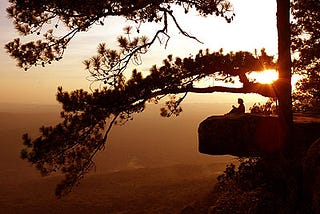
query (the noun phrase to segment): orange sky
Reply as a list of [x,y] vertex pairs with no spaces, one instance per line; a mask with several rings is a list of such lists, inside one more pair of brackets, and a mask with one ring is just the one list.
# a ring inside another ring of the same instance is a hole
[[[114,45],[115,38],[122,33],[122,28],[129,24],[122,19],[116,18],[108,19],[104,26],[96,26],[88,32],[77,35],[67,50],[63,60],[45,68],[32,68],[27,73],[15,66],[15,61],[8,56],[3,47],[9,41],[17,37],[10,20],[6,18],[5,8],[8,6],[7,0],[0,0],[0,27],[1,31],[0,38],[0,70],[1,74],[0,85],[0,103],[27,103],[50,104],[56,103],[55,98],[56,88],[61,85],[67,90],[71,90],[79,88],[88,89],[90,83],[84,78],[88,75],[84,69],[82,61],[94,55],[99,42],[106,42],[107,44]],[[146,70],[154,64],[160,64],[163,58],[170,54],[182,57],[197,53],[199,49],[204,49],[208,48],[213,51],[219,50],[221,47],[226,51],[248,50],[252,52],[256,49],[266,48],[268,53],[276,55],[277,51],[276,8],[276,1],[264,0],[230,0],[234,5],[236,16],[232,23],[228,24],[222,19],[214,16],[205,18],[198,16],[194,14],[184,15],[182,11],[178,11],[178,20],[186,31],[195,36],[205,44],[202,45],[193,40],[184,37],[175,33],[177,31],[172,26],[169,31],[171,37],[167,49],[157,44],[152,47],[149,53],[142,58],[143,62],[139,69]],[[236,102],[236,98],[240,96],[249,102],[261,101],[261,97],[256,95],[245,95],[221,93],[216,93],[208,95],[189,95],[186,102],[216,102],[220,103],[225,102]],[[142,32],[147,34],[155,30],[157,26],[150,24],[142,27]]]

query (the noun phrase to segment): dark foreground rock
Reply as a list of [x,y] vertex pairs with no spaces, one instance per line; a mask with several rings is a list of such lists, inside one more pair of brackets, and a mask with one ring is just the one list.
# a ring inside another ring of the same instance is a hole
[[303,172],[304,190],[307,194],[308,199],[311,200],[312,206],[314,209],[315,213],[320,213],[320,157],[320,138],[314,142],[309,148],[307,151],[306,155],[303,160]]
[[[268,116],[249,114],[245,114],[241,115],[212,116],[200,123],[198,131],[199,141],[199,151],[202,153],[214,155],[225,155],[227,154],[242,157],[254,156],[271,155],[281,151],[284,149],[284,145],[281,144],[278,118],[274,116]],[[313,117],[308,115],[296,115],[295,118],[293,143],[294,143],[296,149],[297,155],[302,155],[317,138],[320,137],[320,120],[312,120]]]

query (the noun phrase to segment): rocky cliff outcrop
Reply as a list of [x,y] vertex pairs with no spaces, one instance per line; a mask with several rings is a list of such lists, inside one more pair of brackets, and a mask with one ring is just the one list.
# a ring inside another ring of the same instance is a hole
[[[198,131],[199,141],[199,151],[202,153],[214,155],[223,155],[227,154],[241,157],[244,156],[255,156],[268,155],[280,152],[284,149],[284,145],[281,144],[281,138],[279,130],[280,126],[277,117],[273,116],[268,116],[249,114],[245,114],[241,115],[212,116],[200,123]],[[307,116],[295,116],[294,133],[294,139],[297,150],[297,152],[304,153],[310,145],[312,143],[320,136],[320,121],[309,121]]]
[[[255,182],[261,178],[261,173],[268,176],[263,177],[263,186],[268,187],[264,189],[259,185],[259,196],[271,194],[272,202],[269,204],[273,209],[286,210],[282,213],[290,213],[294,211],[298,214],[300,209],[308,213],[320,213],[320,115],[304,114],[294,115],[294,121],[292,137],[288,148],[281,144],[280,125],[277,117],[248,114],[238,115],[212,116],[203,121],[199,126],[198,132],[199,136],[199,152],[214,155],[223,155],[228,154],[241,157],[259,156],[264,158],[260,159],[263,167],[254,169],[256,177],[245,176],[245,181],[251,178]],[[229,196],[225,193],[229,191],[227,187],[223,193],[226,198],[227,203],[223,207],[230,207],[230,201],[237,201],[243,199],[251,202],[252,191],[249,195],[245,195],[246,188]],[[273,156],[279,153],[288,152],[289,149],[291,154],[284,159],[282,155],[278,156]],[[217,200],[214,205],[209,209],[213,213],[217,213],[213,210],[217,207]],[[254,207],[265,206],[266,204],[263,198],[263,204]],[[248,175],[248,171],[244,170],[244,175]],[[264,179],[268,180],[269,184],[267,186]],[[255,199],[255,203],[259,204],[259,200]],[[240,210],[236,204],[236,210]],[[291,212],[286,212],[288,208]],[[241,201],[242,205],[246,203]],[[238,182],[238,178],[234,179]],[[235,184],[231,182],[230,185]]]

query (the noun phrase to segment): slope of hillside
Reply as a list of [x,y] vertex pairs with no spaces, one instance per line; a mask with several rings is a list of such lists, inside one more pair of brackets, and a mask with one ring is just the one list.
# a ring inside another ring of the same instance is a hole
[[150,168],[130,170],[105,174],[90,174],[68,197],[61,199],[56,199],[53,194],[55,184],[59,181],[60,177],[55,177],[39,179],[30,179],[16,183],[12,181],[1,187],[0,202],[0,213],[88,213],[174,213],[178,213],[187,205],[203,197],[211,191],[215,183],[216,174],[220,172],[224,169],[224,163],[218,162],[216,164],[200,165],[180,165],[158,168]]
[[13,112],[8,108],[0,112],[0,213],[177,213],[186,205],[208,193],[214,185],[217,173],[221,173],[227,162],[234,161],[233,157],[227,156],[209,156],[200,154],[197,150],[197,129],[199,122],[211,114],[211,109],[215,107],[210,105],[191,104],[185,106],[185,111],[180,117],[173,119],[160,118],[159,113],[159,106],[149,106],[144,114],[136,116],[134,120],[123,126],[118,126],[113,129],[105,150],[99,153],[96,159],[97,170],[87,175],[80,185],[67,197],[61,200],[54,199],[54,188],[61,178],[57,176],[42,178],[34,168],[19,158],[19,153],[22,147],[21,142],[21,135],[27,132],[33,136],[37,136],[38,128],[42,125],[55,125],[59,120],[59,109],[51,107],[45,107],[43,111],[34,106],[26,109],[15,107]]

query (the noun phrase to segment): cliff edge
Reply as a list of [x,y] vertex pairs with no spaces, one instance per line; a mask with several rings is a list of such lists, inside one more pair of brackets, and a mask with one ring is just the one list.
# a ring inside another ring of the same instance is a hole
[[[250,114],[243,114],[241,115],[234,115],[212,116],[209,117],[200,123],[198,130],[199,146],[199,150],[201,153],[213,155],[225,155],[227,154],[242,157],[250,157],[267,155],[271,155],[283,151],[284,147],[279,139],[281,138],[279,130],[280,127],[277,116],[270,116]],[[294,116],[294,133],[293,142],[298,153],[304,154],[307,149],[320,135],[320,118],[317,118],[312,115],[300,115],[302,114]]]

